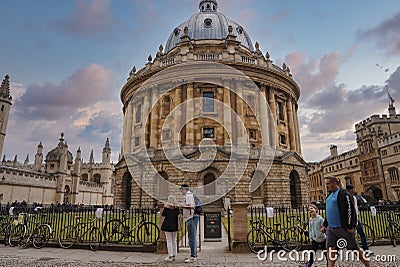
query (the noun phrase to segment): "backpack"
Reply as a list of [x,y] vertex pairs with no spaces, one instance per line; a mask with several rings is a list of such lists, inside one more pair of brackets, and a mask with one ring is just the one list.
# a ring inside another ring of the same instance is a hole
[[193,194],[194,200],[195,202],[194,215],[199,215],[203,213],[203,204],[199,197],[197,195]]

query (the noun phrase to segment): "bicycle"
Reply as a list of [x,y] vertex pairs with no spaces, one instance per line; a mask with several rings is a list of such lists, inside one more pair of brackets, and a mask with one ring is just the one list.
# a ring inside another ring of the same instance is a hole
[[14,218],[13,216],[0,216],[0,237],[4,238],[4,243],[7,247],[8,243],[8,239],[10,232],[11,228],[11,224]]
[[[159,238],[160,234],[159,227],[155,223],[147,221],[146,220],[144,211],[141,211],[141,217],[138,223],[134,224],[136,218],[136,215],[131,218],[126,216],[126,210],[122,210],[122,219],[113,219],[107,222],[103,228],[103,234],[106,242],[115,243],[119,243],[124,239],[129,238],[129,245],[136,236],[140,244],[146,246],[151,246],[156,244]],[[135,224],[132,226],[130,225]]]
[[287,241],[286,238],[285,229],[280,228],[281,224],[279,223],[273,225],[279,229],[274,229],[270,227],[265,226],[263,219],[259,219],[255,221],[251,220],[250,219],[250,223],[252,228],[248,233],[247,238],[247,245],[250,251],[257,254],[262,251],[264,251],[266,247],[270,244],[281,247],[287,251],[291,251],[286,245]]
[[288,216],[288,220],[289,222],[291,218],[294,218],[296,222],[294,226],[289,227],[286,229],[287,241],[288,243],[285,245],[291,250],[300,250],[302,246],[308,239],[309,231],[305,228],[308,226],[308,222],[302,222],[297,215],[291,215],[293,216]]
[[85,239],[89,239],[89,246],[92,251],[96,251],[100,247],[102,240],[102,234],[99,228],[94,225],[95,221],[99,218],[89,218],[89,222],[81,222],[81,216],[75,216],[77,224],[73,225],[68,225],[63,228],[60,232],[58,239],[59,245],[63,248],[69,248],[79,241],[79,243],[83,243]]
[[48,242],[52,233],[52,229],[50,225],[35,221],[30,219],[30,217],[35,217],[37,214],[21,213],[20,212],[18,220],[14,220],[11,226],[8,242],[11,247],[18,246],[16,245],[27,247],[31,244],[38,249],[44,247]]
[[[386,230],[385,230],[389,235],[390,240],[394,248],[395,247],[396,247],[398,239],[399,241],[400,239],[400,213],[396,213],[393,211],[384,211],[382,212],[378,212],[386,215],[387,222],[388,222]],[[395,218],[396,215],[398,217],[397,222]]]
[[[369,247],[373,245],[375,241],[375,233],[371,226],[365,223],[361,223],[367,240],[367,246]],[[358,232],[357,230],[356,233],[356,237],[359,244],[361,248],[362,246],[361,238]]]

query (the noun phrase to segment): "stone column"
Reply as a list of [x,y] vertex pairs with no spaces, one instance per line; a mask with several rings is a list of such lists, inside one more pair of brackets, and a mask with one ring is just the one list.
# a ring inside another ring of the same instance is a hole
[[153,148],[157,148],[158,146],[157,138],[158,130],[158,123],[160,112],[160,108],[162,104],[162,103],[159,98],[159,92],[157,87],[154,87],[151,92],[152,92],[152,103],[151,108],[155,107],[152,111],[151,115],[150,136],[150,147]]
[[[161,230],[161,226],[160,228],[160,236],[158,241],[157,242],[156,254],[168,254],[167,245],[165,234],[165,232]],[[164,208],[164,203],[160,202],[158,203],[160,210],[159,214],[160,218],[160,227],[164,220],[164,216],[161,215]]]
[[270,89],[268,93],[269,95],[269,104],[275,123],[277,120],[277,112],[276,108],[275,95],[274,91],[270,86]]
[[126,111],[126,131],[124,143],[126,146],[124,149],[124,153],[131,153],[132,151],[132,142],[133,138],[132,134],[133,118],[133,102],[132,104],[130,100]]
[[298,115],[297,111],[296,104],[297,103],[293,102],[293,107],[294,121],[296,128],[296,135],[297,151],[300,155],[302,153],[301,150],[300,132],[298,119]]
[[267,105],[268,105],[266,98],[265,90],[265,86],[263,84],[261,89],[260,87],[260,92],[258,96],[259,98],[259,106],[260,112],[258,113],[257,111],[257,116],[260,120],[261,127],[262,144],[265,145],[270,144],[270,138],[268,130],[269,130],[269,123],[267,109],[268,109]]
[[223,102],[225,103],[223,113],[224,118],[223,120],[225,129],[224,134],[224,144],[225,146],[229,146],[233,141],[232,124],[232,119],[231,114],[232,110],[231,105],[230,90],[227,88],[223,88]]
[[288,148],[293,151],[296,151],[295,134],[295,130],[294,132],[295,127],[294,126],[293,116],[292,103],[292,99],[290,95],[289,97],[286,104],[286,109],[288,121],[289,140],[290,147],[289,145]]
[[238,116],[237,121],[236,132],[237,140],[237,144],[241,146],[245,144],[245,136],[239,131],[245,127],[243,124],[244,119],[243,112],[243,80],[239,80],[236,84],[235,86],[236,90],[236,111]]
[[181,109],[177,108],[181,103],[181,86],[179,86],[175,89],[174,104],[175,102],[174,109],[175,107],[174,114],[174,119],[173,123],[174,129],[173,133],[174,137],[174,145],[179,145],[180,141],[179,135],[180,131],[181,123],[182,113]]
[[186,144],[189,146],[194,146],[194,121],[192,120],[194,116],[194,92],[193,85],[194,84],[191,83],[187,84],[187,101],[191,101],[187,104],[186,109],[187,107],[186,116],[186,120],[188,121],[186,125]]
[[233,253],[242,252],[248,252],[247,241],[248,227],[247,208],[250,203],[244,202],[239,202],[237,203],[232,203],[231,205],[233,213],[233,224],[232,222],[234,233],[233,232],[232,250]]
[[[151,122],[150,112],[151,110],[151,93],[152,89],[147,87],[144,93],[143,107],[142,116],[142,120],[143,134],[141,137],[141,146],[142,148],[146,148],[149,144],[146,144],[146,137],[149,133],[147,131],[147,124],[150,124]],[[142,147],[142,144],[144,144],[144,147]]]

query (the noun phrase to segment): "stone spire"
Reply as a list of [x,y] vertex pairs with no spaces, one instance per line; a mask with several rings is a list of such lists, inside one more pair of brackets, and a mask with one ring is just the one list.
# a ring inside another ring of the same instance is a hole
[[0,89],[0,96],[4,98],[7,98],[8,100],[12,100],[10,93],[9,77],[10,76],[6,75],[2,82]]
[[217,12],[218,6],[217,0],[201,0],[199,6],[200,12]]
[[110,164],[111,150],[109,142],[109,138],[106,139],[105,147],[103,149],[102,158],[102,162],[103,166],[105,164]]
[[394,105],[395,101],[392,97],[389,92],[389,88],[390,87],[386,86],[389,102],[389,108],[388,106],[389,116],[391,117],[395,117],[396,115],[396,110]]
[[29,161],[29,154],[27,154],[27,156],[24,162],[24,169],[28,170],[26,169],[28,169]]
[[93,150],[92,148],[90,156],[89,163],[94,163],[94,159]]
[[41,142],[40,142],[39,146],[38,144],[37,152],[35,156],[35,160],[33,170],[36,171],[40,171],[42,166],[43,159],[43,155],[42,150],[43,152],[43,146]]

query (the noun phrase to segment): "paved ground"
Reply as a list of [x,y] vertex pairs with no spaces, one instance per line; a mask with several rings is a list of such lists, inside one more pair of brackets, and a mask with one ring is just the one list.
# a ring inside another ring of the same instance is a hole
[[[230,266],[234,267],[261,266],[282,266],[280,267],[293,266],[297,267],[305,264],[300,260],[294,260],[282,261],[277,257],[277,253],[273,254],[272,260],[270,260],[270,253],[265,261],[259,260],[255,254],[248,253],[236,254],[228,252],[227,245],[227,235],[223,228],[222,242],[206,242],[202,241],[202,250],[198,256],[198,262],[189,264],[183,262],[189,252],[189,248],[181,248],[176,261],[172,263],[166,263],[164,260],[167,255],[159,255],[152,253],[137,252],[105,251],[102,250],[94,252],[86,249],[63,249],[54,247],[47,247],[40,249],[28,248],[28,249],[16,247],[12,248],[0,244],[0,267],[70,267],[74,266],[85,267],[112,267],[143,266],[147,267],[154,266],[160,267],[169,266]],[[371,249],[376,253],[371,257],[372,262],[371,266],[377,266],[400,267],[400,248],[389,246],[373,246]],[[353,261],[339,261],[335,266],[357,267],[362,265]],[[326,266],[326,261],[318,261],[314,266],[319,267]],[[377,261],[381,256],[385,257],[385,261]]]
[[[188,249],[182,249],[174,263],[165,263],[164,259],[166,255],[159,255],[151,253],[122,252],[110,251],[101,251],[93,252],[89,250],[75,249],[47,248],[43,248],[39,250],[32,248],[13,248],[2,246],[0,249],[0,266],[15,267],[26,267],[35,266],[46,267],[55,266],[60,267],[81,266],[85,267],[104,266],[110,267],[135,266],[156,266],[160,267],[165,266],[297,266],[302,266],[301,262],[295,262],[291,261],[285,262],[279,261],[275,254],[273,261],[260,261],[256,255],[248,253],[240,254],[235,254],[227,252],[217,252],[203,249],[199,254],[199,259],[196,263],[188,264],[184,264],[184,259],[188,252]],[[400,266],[400,249],[389,246],[383,246],[379,247],[373,247],[375,254],[372,258],[372,266],[385,266],[396,267]],[[384,255],[396,255],[396,261],[376,262],[376,257]],[[336,266],[362,266],[361,264],[352,262],[340,261]],[[319,261],[315,266],[326,266],[326,261]]]

